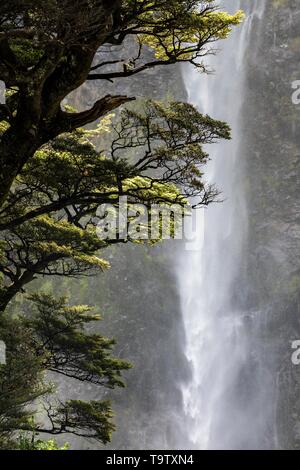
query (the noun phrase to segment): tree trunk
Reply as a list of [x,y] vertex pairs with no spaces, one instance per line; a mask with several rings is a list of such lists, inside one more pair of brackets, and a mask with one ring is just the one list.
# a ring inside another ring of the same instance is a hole
[[39,139],[34,135],[34,131],[25,132],[22,130],[9,130],[3,137],[0,146],[0,164],[1,168],[0,175],[0,208],[2,207],[6,200],[10,190],[16,177],[19,173],[25,163],[33,156],[35,152],[40,146]]

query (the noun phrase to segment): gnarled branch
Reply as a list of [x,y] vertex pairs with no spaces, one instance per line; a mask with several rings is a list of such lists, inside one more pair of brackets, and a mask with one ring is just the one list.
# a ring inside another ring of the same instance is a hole
[[59,118],[58,124],[60,128],[60,132],[69,132],[77,128],[82,127],[86,125],[95,121],[109,112],[121,106],[123,104],[135,100],[135,97],[129,97],[122,95],[118,95],[114,96],[110,95],[106,95],[106,96],[96,101],[94,105],[89,109],[85,111],[77,113],[71,113],[61,112]]

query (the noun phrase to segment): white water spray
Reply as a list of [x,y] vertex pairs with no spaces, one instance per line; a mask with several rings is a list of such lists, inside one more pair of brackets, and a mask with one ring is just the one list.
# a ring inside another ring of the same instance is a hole
[[245,58],[254,20],[259,22],[263,15],[265,0],[248,1],[224,0],[221,8],[231,12],[243,8],[246,14],[246,19],[221,46],[222,51],[208,62],[215,71],[214,75],[204,76],[190,70],[186,80],[190,101],[196,105],[200,111],[214,118],[228,122],[232,129],[232,142],[223,142],[209,148],[212,160],[206,173],[206,179],[216,184],[222,193],[223,203],[213,205],[203,212],[203,230],[198,239],[199,251],[182,253],[179,275],[179,282],[186,337],[186,355],[192,368],[192,380],[183,386],[185,425],[187,440],[186,446],[201,449],[240,449],[273,447],[266,437],[270,420],[271,408],[268,397],[270,381],[259,352],[258,335],[261,319],[260,312],[246,312],[236,300],[240,272],[247,243],[247,205],[244,193],[242,112],[245,83]]

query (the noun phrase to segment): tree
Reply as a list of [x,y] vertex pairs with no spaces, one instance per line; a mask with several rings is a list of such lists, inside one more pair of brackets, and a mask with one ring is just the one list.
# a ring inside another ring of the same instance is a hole
[[[130,368],[130,363],[111,357],[114,341],[97,334],[89,334],[84,330],[87,324],[98,321],[102,318],[93,312],[90,306],[68,306],[64,298],[56,300],[52,296],[44,294],[35,294],[29,297],[34,306],[34,312],[29,315],[20,315],[16,318],[1,319],[0,332],[6,343],[8,353],[6,366],[1,366],[0,373],[1,394],[0,399],[0,447],[18,446],[14,439],[15,431],[31,432],[33,437],[38,433],[58,435],[67,433],[96,439],[104,443],[110,440],[114,426],[111,422],[112,411],[110,402],[105,400],[88,402],[73,400],[62,402],[58,399],[51,399],[53,385],[45,381],[44,374],[45,370],[85,383],[100,385],[105,388],[124,387],[124,383],[121,378],[121,371]],[[40,414],[33,406],[38,403],[42,408],[42,421],[39,422]],[[21,445],[28,441],[21,436]]]
[[[209,44],[228,35],[231,26],[240,22],[241,12],[231,15],[218,11],[211,0],[204,2],[193,0],[159,0],[155,1],[139,0],[65,0],[61,1],[21,0],[3,0],[0,9],[1,26],[0,33],[0,80],[4,81],[6,88],[16,90],[13,99],[1,107],[1,115],[9,125],[3,134],[0,145],[1,164],[0,183],[0,206],[4,203],[14,180],[25,164],[41,146],[62,133],[86,125],[132,99],[124,96],[103,96],[88,110],[78,113],[69,113],[61,110],[61,102],[71,92],[87,80],[110,80],[133,76],[147,69],[182,62],[189,62],[198,68],[205,70],[202,57],[211,52]],[[136,57],[121,57],[111,60],[109,56],[115,56],[115,49],[133,37],[137,50]],[[148,62],[145,52],[149,47],[155,50],[155,57]]]
[[[1,211],[0,231],[2,235],[2,261],[0,268],[3,278],[0,294],[0,308],[3,312],[8,304],[26,285],[39,276],[74,276],[87,275],[98,269],[106,269],[109,263],[95,255],[97,251],[119,241],[125,242],[129,240],[101,240],[96,233],[96,216],[99,205],[106,203],[118,206],[120,196],[127,196],[129,205],[140,203],[148,205],[157,204],[172,204],[187,205],[187,197],[197,198],[197,205],[208,205],[216,195],[216,188],[203,184],[201,167],[207,162],[208,156],[201,145],[229,138],[229,129],[226,124],[201,115],[193,106],[175,102],[165,106],[148,100],[141,112],[128,109],[124,111],[111,136],[110,149],[106,152],[98,151],[88,139],[89,131],[77,130],[70,134],[63,134],[47,144],[32,157],[19,174],[4,206]],[[129,149],[134,149],[134,158],[131,163],[127,157]],[[101,135],[101,128],[96,132]]]
[[[118,208],[119,196],[127,196],[130,207],[140,203],[150,208],[152,204],[188,206],[188,198],[193,197],[196,206],[207,205],[215,199],[217,190],[202,181],[202,167],[209,158],[202,145],[230,138],[230,130],[226,124],[201,114],[190,104],[174,102],[162,104],[150,100],[127,106],[118,116],[104,119],[105,114],[134,99],[119,95],[102,97],[88,110],[77,112],[69,107],[62,108],[62,101],[75,89],[88,80],[115,80],[135,75],[150,68],[188,61],[201,70],[206,70],[201,58],[212,52],[209,44],[228,35],[230,28],[241,20],[241,12],[233,15],[218,11],[211,2],[163,0],[154,1],[41,1],[20,0],[1,3],[0,10],[0,77],[6,86],[6,103],[0,107],[0,337],[7,343],[7,365],[0,368],[0,382],[3,392],[0,402],[0,440],[4,447],[16,445],[15,435],[17,431],[58,435],[68,433],[108,442],[113,429],[111,404],[106,401],[85,402],[78,400],[55,402],[43,373],[49,371],[80,382],[111,388],[122,385],[121,372],[131,367],[128,363],[110,355],[114,341],[88,333],[87,324],[99,320],[87,306],[68,306],[65,299],[56,299],[44,293],[34,294],[29,297],[30,306],[25,313],[17,312],[11,303],[35,279],[50,276],[80,277],[92,275],[109,267],[108,262],[98,256],[100,251],[115,243],[127,243],[131,237],[103,240],[96,235],[98,205],[109,203]],[[126,57],[127,41],[133,42],[137,50],[136,57]],[[33,417],[34,411],[42,405],[45,425]],[[82,127],[95,121],[99,122],[96,129],[88,131]],[[111,127],[111,134],[107,136],[107,127]],[[149,49],[154,52],[149,60]],[[24,376],[19,371],[26,369]]]

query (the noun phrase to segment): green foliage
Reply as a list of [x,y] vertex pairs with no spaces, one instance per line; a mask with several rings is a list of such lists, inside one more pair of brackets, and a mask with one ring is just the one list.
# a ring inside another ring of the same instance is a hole
[[[67,306],[65,298],[57,299],[45,294],[32,294],[23,306],[24,312],[17,317],[2,319],[0,333],[7,346],[7,364],[0,367],[0,384],[1,388],[0,405],[1,420],[0,425],[0,447],[43,450],[56,450],[55,441],[42,441],[36,438],[41,432],[55,435],[69,433],[94,438],[104,443],[109,442],[114,426],[111,420],[113,416],[110,402],[106,401],[89,402],[77,401],[68,401],[64,403],[52,396],[55,389],[53,384],[46,383],[44,371],[50,371],[72,379],[109,388],[125,387],[120,373],[132,366],[127,362],[111,356],[115,341],[97,334],[90,334],[85,330],[88,324],[97,322],[102,318],[93,312],[93,308],[86,306]],[[18,430],[23,430],[17,442],[15,435]]]
[[120,372],[130,368],[130,364],[125,361],[110,357],[115,341],[96,334],[87,334],[84,327],[90,323],[100,321],[101,317],[93,312],[93,308],[88,306],[67,306],[65,297],[57,300],[50,295],[44,294],[33,294],[28,298],[35,304],[35,311],[28,319],[24,320],[25,327],[30,331],[36,351],[45,356],[44,365],[47,370],[62,373],[67,376],[110,388],[117,386],[125,387]]
[[33,402],[51,391],[52,387],[43,383],[43,362],[44,358],[42,354],[37,357],[35,349],[32,344],[30,332],[24,326],[21,320],[1,317],[0,326],[0,337],[6,344],[6,365],[0,365],[0,386],[1,390],[0,399],[0,448],[12,448],[15,446],[14,437],[14,433],[20,429],[30,426],[32,411],[31,406]]
[[42,440],[38,438],[38,433],[35,431],[36,425],[35,421],[33,417],[31,417],[28,424],[32,427],[32,431],[21,431],[15,444],[18,450],[26,451],[39,450],[37,451],[52,450],[68,450],[70,444],[65,443],[61,448],[54,439],[46,440]]
[[18,450],[26,450],[33,451],[31,450],[45,451],[52,450],[56,451],[61,450],[67,450],[69,449],[69,445],[67,443],[61,447],[59,447],[55,440],[51,439],[47,441],[45,441],[38,439],[33,439],[33,436],[30,436],[30,434],[26,433],[20,435],[18,445]]
[[92,401],[88,403],[78,400],[70,400],[63,407],[58,407],[56,416],[54,418],[54,422],[58,421],[58,423],[63,422],[65,427],[71,432],[77,435],[97,439],[105,444],[111,441],[112,432],[115,430],[115,426],[110,423],[113,416],[110,403],[109,401]]
[[27,39],[17,39],[11,43],[11,48],[13,52],[20,62],[24,67],[31,67],[38,63],[42,56],[42,51],[38,48],[33,46],[31,41]]
[[[165,2],[161,2],[161,6],[157,8],[153,4],[153,9],[148,11],[145,7],[145,13],[140,16],[140,22],[144,25],[143,32],[139,35],[141,42],[154,50],[156,58],[165,60],[173,57],[182,60],[191,60],[195,58],[195,46],[200,43],[205,44],[206,42],[221,39],[225,39],[230,33],[232,26],[239,24],[242,20],[244,16],[242,12],[238,11],[233,15],[213,9],[212,1],[205,3],[206,12],[199,2],[191,1],[186,1],[180,2],[176,0],[172,0],[168,2],[168,9]],[[149,21],[149,14],[152,14],[152,22]],[[211,2],[211,8],[207,7]],[[147,2],[150,9],[150,2]]]

